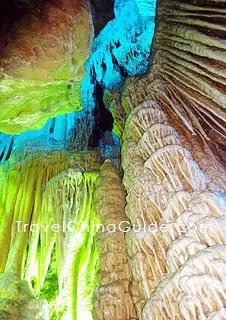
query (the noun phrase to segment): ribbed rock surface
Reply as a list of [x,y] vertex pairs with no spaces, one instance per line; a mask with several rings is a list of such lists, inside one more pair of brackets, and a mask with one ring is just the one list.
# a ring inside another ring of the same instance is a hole
[[123,139],[122,159],[124,171],[124,183],[128,191],[126,212],[132,223],[133,229],[127,234],[126,239],[133,279],[139,300],[136,305],[139,317],[143,320],[180,319],[192,320],[211,319],[225,319],[226,294],[225,277],[226,264],[225,253],[225,222],[226,196],[220,192],[220,188],[208,178],[200,169],[188,150],[184,148],[176,131],[169,123],[167,117],[156,100],[152,99],[144,102],[131,111],[126,123]]
[[172,1],[160,0],[157,7],[155,36],[153,41],[150,70],[147,76],[140,79],[130,79],[127,83],[127,88],[124,92],[124,97],[136,106],[148,98],[154,95],[170,118],[170,122],[176,128],[186,141],[186,145],[200,165],[207,173],[223,187],[225,179],[225,159],[226,115],[225,111],[226,101],[226,78],[225,69],[226,65],[225,54],[225,24],[226,20],[225,15],[226,1],[206,1],[180,0]]

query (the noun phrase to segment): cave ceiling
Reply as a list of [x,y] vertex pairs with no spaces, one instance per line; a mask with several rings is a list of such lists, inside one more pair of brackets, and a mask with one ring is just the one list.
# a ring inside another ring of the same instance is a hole
[[84,63],[89,55],[93,30],[89,4],[85,1],[65,1],[57,0],[55,1],[9,1],[1,3],[1,53],[1,81],[0,85],[1,95],[1,104],[5,111],[0,117],[0,130],[7,133],[18,133],[30,129],[41,129],[48,119],[60,114],[82,109],[80,94],[81,81],[85,73]]

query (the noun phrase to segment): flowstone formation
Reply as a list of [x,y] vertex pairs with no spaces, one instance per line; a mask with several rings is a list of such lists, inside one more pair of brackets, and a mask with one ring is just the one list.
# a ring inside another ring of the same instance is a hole
[[151,67],[146,77],[129,79],[123,93],[124,105],[128,115],[129,107],[124,101],[129,101],[134,105],[139,104],[154,94],[160,105],[168,115],[172,124],[179,131],[182,141],[190,151],[201,167],[213,180],[218,182],[225,189],[225,71],[225,42],[224,38],[225,26],[225,1],[212,1],[205,4],[201,1],[178,1],[170,2],[162,0],[158,2],[156,18],[156,28],[151,55]]
[[[36,319],[51,320],[226,320],[226,230],[225,95],[225,39],[226,1],[179,0],[173,1],[132,0],[98,1],[48,1],[16,0],[8,3],[14,13],[4,20],[7,27],[3,44],[3,106],[6,111],[0,120],[0,191],[0,318],[10,320]],[[32,38],[27,26],[38,34]],[[91,46],[89,41],[94,32],[95,37]],[[42,50],[33,50],[39,42]],[[90,56],[84,65],[89,49]]]
[[[122,131],[122,163],[124,171],[123,182],[128,192],[126,212],[131,221],[133,227],[126,237],[129,259],[134,283],[139,299],[136,303],[138,318],[143,320],[158,319],[225,319],[225,247],[224,224],[226,208],[224,147],[225,143],[224,78],[224,60],[221,54],[224,49],[222,8],[224,12],[225,4],[214,1],[204,5],[201,1],[192,2],[178,1],[173,2],[159,1],[157,11],[157,25],[152,50],[151,67],[147,77],[128,79],[123,93],[122,104],[118,104],[119,108],[123,105],[127,118],[125,127]],[[111,101],[115,109],[115,100]]]
[[131,268],[136,289],[140,298],[136,305],[138,311],[139,319],[225,319],[226,314],[225,303],[225,285],[224,270],[226,266],[225,255],[224,217],[226,202],[226,196],[221,192],[220,187],[211,181],[201,170],[188,151],[184,148],[176,131],[169,123],[168,119],[158,102],[154,98],[144,102],[132,110],[131,114],[127,120],[123,138],[123,154],[124,183],[128,191],[126,212],[131,221],[133,228],[127,235],[126,239]]

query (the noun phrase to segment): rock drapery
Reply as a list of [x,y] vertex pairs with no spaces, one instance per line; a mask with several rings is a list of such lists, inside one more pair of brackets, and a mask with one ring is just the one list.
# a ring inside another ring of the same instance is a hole
[[[201,1],[192,2],[178,1],[171,2],[159,1],[158,5],[156,31],[152,51],[151,67],[148,76],[141,78],[128,80],[123,96],[124,109],[128,116],[123,135],[123,154],[124,183],[128,193],[126,210],[134,228],[127,236],[127,246],[130,258],[130,263],[137,294],[140,298],[136,305],[139,319],[225,319],[225,261],[224,257],[225,243],[224,236],[225,204],[225,166],[224,157],[225,134],[224,71],[225,62],[222,54],[224,50],[224,31],[222,11],[225,2],[212,1],[205,4]],[[150,231],[145,229],[149,224],[154,224]],[[199,166],[194,162],[193,158],[198,162]]]
[[186,1],[180,0],[171,2],[160,0],[157,5],[156,22],[156,28],[152,48],[150,69],[147,76],[128,79],[127,84],[124,88],[123,96],[133,104],[138,104],[155,94],[160,104],[179,133],[183,142],[204,171],[225,188],[225,120],[225,62],[224,55],[225,49],[224,30],[225,16],[224,18],[225,2],[211,1],[207,3],[201,1]]
[[225,284],[224,271],[226,267],[224,229],[226,198],[219,186],[211,181],[201,170],[187,149],[183,147],[177,132],[170,124],[158,101],[153,98],[144,102],[132,110],[127,120],[123,137],[123,153],[124,183],[128,191],[126,212],[131,221],[133,228],[127,235],[126,240],[134,284],[139,298],[136,305],[139,318],[143,320],[158,319],[224,319],[226,315],[225,302]]
[[[128,193],[126,211],[135,229],[127,234],[127,246],[130,258],[130,263],[137,294],[140,298],[137,305],[139,319],[225,319],[225,280],[224,275],[225,265],[224,252],[225,248],[224,231],[225,199],[225,168],[223,147],[225,143],[225,105],[223,95],[225,61],[222,54],[224,49],[222,10],[225,4],[214,0],[205,4],[201,1],[192,2],[178,1],[171,2],[158,1],[156,30],[152,50],[151,69],[146,77],[128,80],[127,87],[123,92],[125,109],[129,114],[123,134],[123,154],[124,182]],[[151,230],[144,229],[150,224],[154,224]]]
[[[25,303],[28,298],[40,296],[48,300],[50,308],[40,319],[49,319],[49,315],[53,317],[57,314],[66,317],[77,318],[78,301],[83,301],[84,305],[79,305],[80,310],[83,310],[83,316],[89,314],[92,292],[95,285],[95,272],[98,257],[93,243],[95,230],[92,224],[95,218],[92,209],[92,196],[99,167],[99,161],[96,153],[66,155],[63,151],[46,154],[39,154],[13,165],[6,163],[1,169],[1,230],[0,243],[1,253],[0,268],[3,276],[9,274],[8,278],[12,275],[17,278],[12,282],[11,288],[15,291],[23,288],[25,296],[17,304]],[[18,308],[13,303],[13,290],[11,296],[7,297],[4,291],[0,290],[0,299],[6,299],[5,307]],[[26,284],[19,283],[19,278],[27,281],[31,292],[26,290]],[[0,305],[2,314],[6,311],[4,305]],[[90,293],[85,291],[90,285]],[[77,298],[80,294],[84,299]],[[13,315],[10,319],[17,319]],[[32,309],[32,300],[29,305]]]

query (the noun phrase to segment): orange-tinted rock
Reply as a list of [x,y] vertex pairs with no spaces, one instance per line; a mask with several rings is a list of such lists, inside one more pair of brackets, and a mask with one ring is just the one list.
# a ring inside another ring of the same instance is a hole
[[[2,67],[4,72],[8,75],[25,80],[40,80],[42,81],[68,79],[81,80],[84,74],[84,62],[88,56],[90,48],[90,41],[92,37],[92,25],[89,5],[88,1],[78,0],[74,1],[66,0],[58,0],[54,1],[44,1],[40,7],[27,7],[24,11],[9,27],[2,37],[3,51]],[[10,12],[5,13],[10,15]]]

